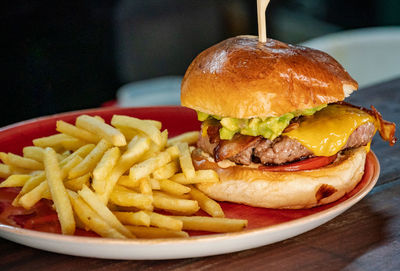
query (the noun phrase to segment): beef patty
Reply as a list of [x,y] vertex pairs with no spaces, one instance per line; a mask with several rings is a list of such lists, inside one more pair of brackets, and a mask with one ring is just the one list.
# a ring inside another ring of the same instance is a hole
[[[252,162],[267,164],[281,164],[294,161],[314,155],[310,151],[298,141],[286,136],[280,136],[272,141],[258,136],[256,137],[237,134],[230,140],[221,140],[219,137],[219,126],[209,126],[207,130],[207,135],[200,137],[197,143],[198,147],[213,156],[217,162],[226,159],[228,159],[238,164],[248,165]],[[357,147],[366,145],[371,141],[374,134],[375,128],[373,123],[367,122],[356,129],[350,136],[346,144],[342,149]]]

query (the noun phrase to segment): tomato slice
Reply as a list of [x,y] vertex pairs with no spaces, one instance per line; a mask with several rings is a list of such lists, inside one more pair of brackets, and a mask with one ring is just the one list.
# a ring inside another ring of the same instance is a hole
[[300,161],[287,164],[283,165],[271,166],[259,166],[259,170],[262,170],[276,172],[290,172],[316,169],[330,164],[336,159],[337,155],[332,155],[334,156],[319,156],[305,159]]

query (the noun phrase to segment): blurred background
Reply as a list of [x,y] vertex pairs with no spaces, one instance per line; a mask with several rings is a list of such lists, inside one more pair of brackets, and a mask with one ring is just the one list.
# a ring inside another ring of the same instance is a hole
[[[0,99],[0,126],[35,117],[61,112],[102,106],[106,102],[116,100],[119,89],[120,104],[129,101],[140,105],[147,103],[131,93],[152,93],[160,99],[178,98],[179,80],[194,57],[201,51],[225,38],[242,34],[257,34],[256,0],[144,0],[140,1],[120,0],[111,0],[52,1],[44,0],[16,1],[5,3],[0,11],[2,40],[1,60],[2,66],[2,85]],[[392,26],[393,32],[385,32],[384,39],[400,37],[398,30],[400,25],[400,0],[363,0],[271,0],[267,13],[267,28],[269,37],[292,43],[302,43],[325,47],[332,44],[332,39],[325,41],[317,38],[332,33],[368,27]],[[400,51],[400,43],[389,43],[393,52]],[[338,42],[349,41],[346,35],[333,38]],[[155,80],[143,81],[161,76],[170,76]],[[356,52],[365,41],[360,39]],[[400,73],[398,66],[389,70]],[[362,38],[369,37],[369,31],[362,34]],[[363,55],[380,55],[380,51]],[[375,59],[370,59],[370,63],[376,63]],[[394,55],[400,58],[400,52]],[[378,69],[372,65],[370,69]]]

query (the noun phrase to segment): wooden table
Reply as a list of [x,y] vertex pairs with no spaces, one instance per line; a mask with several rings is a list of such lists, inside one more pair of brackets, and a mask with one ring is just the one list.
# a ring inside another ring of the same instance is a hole
[[[83,258],[57,254],[38,250],[17,244],[4,239],[0,239],[0,270],[55,270],[59,271],[70,270],[276,270],[400,270],[400,142],[391,147],[377,136],[371,146],[381,162],[381,175],[375,188],[362,200],[343,214],[323,225],[302,235],[271,245],[230,254],[208,257],[177,260],[149,261],[123,261]],[[399,127],[400,121],[400,79],[397,79],[358,91],[348,100],[352,103],[369,107],[373,103],[386,119],[395,122]]]

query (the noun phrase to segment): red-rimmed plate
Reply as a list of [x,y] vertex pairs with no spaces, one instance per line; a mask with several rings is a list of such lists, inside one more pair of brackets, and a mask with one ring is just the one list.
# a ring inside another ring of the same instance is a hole
[[[4,215],[7,210],[4,206],[11,200],[4,195],[10,195],[7,190],[0,190],[0,218],[3,214],[3,224],[0,224],[0,236],[15,242],[44,250],[72,255],[113,259],[167,259],[196,257],[214,255],[243,250],[273,243],[298,235],[319,226],[340,214],[362,199],[373,187],[378,179],[380,170],[379,163],[375,155],[371,151],[367,156],[365,171],[363,178],[356,188],[343,198],[331,204],[304,210],[279,210],[250,207],[238,204],[221,203],[227,217],[248,219],[249,223],[247,229],[241,232],[222,234],[203,234],[184,239],[164,239],[146,240],[142,239],[128,240],[118,240],[95,237],[77,236],[65,236],[55,233],[51,233],[20,228],[5,224]],[[108,122],[114,114],[121,114],[133,116],[140,118],[160,120],[171,136],[185,132],[199,129],[199,123],[196,119],[196,114],[191,110],[180,107],[145,107],[143,108],[105,108],[79,111],[44,117],[16,124],[0,129],[0,151],[17,153],[21,153],[22,148],[32,144],[32,139],[53,134],[55,133],[55,121],[61,119],[72,123],[79,114],[100,115]]]

